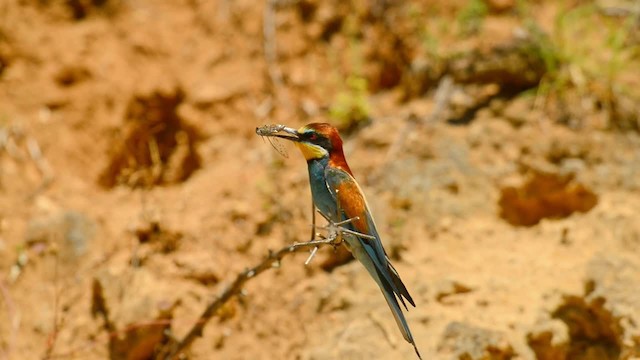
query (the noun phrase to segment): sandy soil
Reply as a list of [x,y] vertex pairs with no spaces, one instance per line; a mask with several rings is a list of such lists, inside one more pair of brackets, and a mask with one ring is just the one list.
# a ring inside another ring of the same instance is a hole
[[[254,133],[256,126],[280,122],[294,127],[325,120],[343,128],[347,158],[371,205],[386,246],[417,305],[407,316],[424,359],[627,359],[640,357],[640,260],[640,143],[637,102],[630,102],[620,126],[612,126],[604,105],[585,106],[585,93],[568,87],[566,101],[539,106],[542,63],[517,56],[492,64],[493,49],[512,43],[524,26],[511,1],[492,1],[479,34],[460,37],[457,25],[466,2],[331,2],[306,1],[278,2],[269,11],[261,1],[16,0],[0,3],[0,320],[0,359],[148,359],[188,332],[206,306],[243,270],[260,262],[270,251],[309,237],[310,197],[304,160],[294,148],[284,143],[285,158]],[[413,348],[404,342],[375,283],[360,265],[325,247],[311,265],[304,267],[305,253],[287,256],[279,267],[250,280],[243,292],[218,312],[186,354],[189,359],[414,359]],[[366,97],[351,93],[346,101],[365,102],[366,121],[344,122],[333,107],[348,87],[346,79],[355,74],[367,81]],[[550,1],[531,7],[532,19],[549,31],[560,5]],[[442,50],[473,55],[437,61],[427,55]],[[453,76],[444,110],[434,95]],[[640,72],[630,72],[624,80],[637,85]]]

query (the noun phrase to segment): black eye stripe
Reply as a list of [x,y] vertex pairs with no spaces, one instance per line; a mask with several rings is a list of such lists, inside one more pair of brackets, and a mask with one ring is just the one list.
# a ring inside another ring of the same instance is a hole
[[314,132],[308,131],[310,132],[305,132],[301,134],[303,139],[308,140],[312,140],[310,141],[316,140],[318,139],[318,135]]
[[327,150],[331,150],[331,144],[328,138],[325,137],[313,131],[307,131],[309,132],[304,132],[300,134],[301,139],[308,142],[318,145]]

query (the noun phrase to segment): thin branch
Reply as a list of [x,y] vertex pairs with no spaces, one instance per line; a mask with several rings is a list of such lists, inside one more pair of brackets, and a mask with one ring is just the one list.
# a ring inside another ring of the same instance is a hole
[[314,240],[303,243],[296,243],[287,246],[275,252],[270,252],[268,256],[257,265],[238,274],[235,280],[213,301],[208,306],[184,338],[178,342],[168,344],[160,353],[157,359],[161,359],[168,360],[177,359],[180,353],[188,349],[195,339],[201,336],[204,328],[207,323],[217,312],[221,307],[233,297],[239,295],[246,282],[267,270],[273,268],[278,268],[282,259],[289,254],[300,250],[323,245],[334,245],[338,234],[334,233],[325,239],[319,240]]
[[30,157],[35,164],[43,179],[39,186],[30,194],[29,198],[31,199],[47,189],[52,183],[54,179],[53,171],[49,163],[43,155],[41,148],[39,144],[36,139],[31,138],[27,138],[27,149]]
[[[311,203],[312,209],[311,214],[312,212],[312,217],[311,234],[310,241],[314,241],[316,237],[316,223],[315,208],[316,210],[315,204],[312,196]],[[311,250],[311,252],[309,256],[305,262],[305,266],[310,264],[310,263],[315,256],[319,248],[320,247],[316,246]]]
[[267,70],[271,83],[275,97],[282,102],[285,107],[290,107],[291,102],[287,90],[284,86],[284,84],[282,72],[278,64],[276,32],[276,9],[278,5],[278,0],[267,0],[264,8],[263,19],[264,54],[267,66]]
[[311,205],[312,209],[311,214],[312,212],[312,222],[311,227],[312,225],[311,235],[310,237],[311,241],[314,241],[316,237],[316,220],[315,211],[316,209],[315,204],[312,197],[311,201]]
[[61,290],[59,282],[59,257],[56,253],[54,265],[54,279],[53,283],[54,289],[54,312],[52,322],[52,330],[47,339],[45,351],[43,358],[44,360],[48,360],[52,358],[58,337],[61,330],[62,322],[60,318],[60,302]]
[[12,351],[15,345],[15,336],[17,331],[19,327],[19,314],[16,314],[17,310],[10,294],[9,290],[2,280],[0,278],[0,295],[4,301],[5,306],[7,314],[7,319],[10,325],[10,331],[9,338],[6,351],[0,352],[0,359],[10,359]]

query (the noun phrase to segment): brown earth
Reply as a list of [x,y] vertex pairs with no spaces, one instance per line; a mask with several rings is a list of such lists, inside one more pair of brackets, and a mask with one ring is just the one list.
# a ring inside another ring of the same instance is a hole
[[[637,97],[620,89],[640,83],[634,58],[621,58],[620,75],[624,82],[580,82],[580,68],[564,58],[570,81],[546,94],[542,89],[552,75],[535,36],[522,36],[526,20],[550,34],[558,14],[566,10],[553,1],[534,2],[524,11],[514,1],[489,1],[480,21],[465,2],[303,1],[239,1],[11,0],[0,6],[0,359],[147,359],[187,333],[209,302],[244,269],[260,262],[270,251],[308,238],[311,219],[307,172],[298,151],[284,143],[287,159],[254,133],[256,126],[277,122],[296,127],[315,121],[329,121],[343,129],[347,157],[369,200],[388,251],[418,306],[406,315],[424,359],[628,359],[640,357],[640,259],[640,145]],[[225,304],[186,353],[189,359],[414,359],[413,348],[404,342],[375,283],[358,263],[339,259],[328,247],[307,268],[304,253],[287,256],[279,267],[250,280],[240,296]],[[626,39],[635,46],[639,38],[637,25]],[[579,41],[598,43],[597,30]],[[564,4],[576,8],[590,1]]]

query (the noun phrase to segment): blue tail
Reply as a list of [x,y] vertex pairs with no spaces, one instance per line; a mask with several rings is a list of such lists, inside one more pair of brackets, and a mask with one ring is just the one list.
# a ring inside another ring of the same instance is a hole
[[361,262],[379,286],[399,328],[405,340],[413,345],[415,351],[419,359],[422,359],[414,340],[407,322],[401,309],[399,304],[398,299],[406,306],[403,297],[415,308],[415,304],[395,269],[385,256],[386,266],[380,264],[373,248],[354,236],[346,236],[345,239],[349,249],[359,262]]

